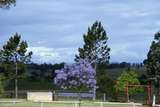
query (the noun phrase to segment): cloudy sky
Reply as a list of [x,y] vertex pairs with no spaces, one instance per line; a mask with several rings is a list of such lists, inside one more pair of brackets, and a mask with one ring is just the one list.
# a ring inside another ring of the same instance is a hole
[[28,50],[32,50],[34,54],[32,60],[35,62],[41,63],[45,62],[50,63],[56,63],[64,61],[67,62],[73,62],[75,54],[77,53],[77,49],[83,45],[83,35],[87,30],[88,26],[92,25],[96,20],[101,21],[103,25],[107,32],[109,39],[108,43],[111,48],[111,62],[120,62],[124,61],[131,62],[142,62],[144,58],[145,58],[152,40],[155,33],[160,30],[160,0],[17,0],[17,4],[16,7],[12,7],[8,10],[0,9],[0,46],[2,46],[8,39],[11,36],[16,32],[20,33],[23,39],[28,41],[29,46]]

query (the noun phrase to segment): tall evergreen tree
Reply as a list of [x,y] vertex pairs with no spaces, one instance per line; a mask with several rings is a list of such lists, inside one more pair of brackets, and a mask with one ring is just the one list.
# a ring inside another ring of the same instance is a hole
[[8,8],[12,5],[15,5],[16,1],[17,0],[0,0],[0,8]]
[[103,27],[101,23],[101,22],[96,21],[92,26],[88,28],[88,32],[87,33],[83,35],[84,43],[83,47],[78,50],[79,51],[79,55],[76,55],[76,59],[83,58],[83,59],[86,58],[88,59],[96,65],[96,64],[105,63],[109,63],[109,59],[110,59],[109,53],[110,49],[107,44],[108,38],[106,32]]
[[152,81],[153,84],[154,82],[153,86],[155,86],[155,90],[158,88],[156,95],[158,95],[159,98],[160,96],[160,32],[157,32],[155,35],[154,39],[150,47],[150,49],[147,56],[147,59],[144,60],[144,64],[146,68],[147,74],[147,80]]
[[4,69],[4,73],[6,77],[10,79],[14,79],[15,81],[15,96],[17,99],[17,93],[18,89],[17,82],[18,82],[17,80],[23,73],[19,72],[23,70],[20,70],[20,67],[23,68],[22,66],[23,66],[30,61],[32,53],[33,52],[27,52],[27,48],[28,46],[26,41],[21,41],[21,36],[17,33],[12,37],[11,37],[7,43],[7,45],[6,43],[0,51],[1,67],[2,65]]
[[159,32],[155,34],[154,40],[151,45],[150,48],[149,53],[148,51],[147,59],[144,60],[144,64],[146,68],[148,76],[153,79],[158,80],[160,79],[160,32]]

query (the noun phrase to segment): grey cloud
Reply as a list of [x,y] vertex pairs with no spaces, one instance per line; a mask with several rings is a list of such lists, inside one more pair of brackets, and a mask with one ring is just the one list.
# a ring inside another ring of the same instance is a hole
[[[0,34],[4,35],[0,37],[1,41],[0,44],[2,44],[12,35],[16,32],[22,33],[22,38],[28,41],[30,47],[36,47],[42,52],[46,49],[51,50],[47,53],[56,53],[53,59],[49,54],[47,58],[40,55],[39,56],[37,50],[35,53],[35,59],[41,59],[42,57],[42,62],[48,61],[50,62],[57,61],[55,57],[57,57],[61,60],[70,60],[63,57],[63,54],[66,53],[67,49],[73,49],[72,54],[68,54],[67,57],[73,61],[74,57],[73,53],[77,51],[77,49],[83,45],[83,34],[87,31],[87,27],[92,24],[96,20],[100,20],[104,26],[106,30],[109,37],[109,45],[113,51],[111,53],[112,61],[142,61],[147,53],[147,49],[148,49],[153,38],[154,33],[158,31],[160,27],[160,20],[159,22],[160,15],[158,10],[160,9],[160,1],[158,0],[147,1],[145,0],[138,1],[132,0],[84,0],[33,0],[19,0],[16,7],[12,8],[9,10],[0,10]],[[43,50],[38,48],[41,46],[46,47]],[[136,51],[136,44],[140,45]]]

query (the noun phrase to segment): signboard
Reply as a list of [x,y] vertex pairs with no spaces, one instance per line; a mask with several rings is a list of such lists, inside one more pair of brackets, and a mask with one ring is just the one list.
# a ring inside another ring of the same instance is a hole
[[52,92],[27,92],[27,100],[34,101],[52,101],[53,99],[53,97]]

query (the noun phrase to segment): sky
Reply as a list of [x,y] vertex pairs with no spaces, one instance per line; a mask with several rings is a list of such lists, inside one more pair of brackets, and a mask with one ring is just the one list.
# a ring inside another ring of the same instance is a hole
[[9,9],[0,9],[0,48],[5,44],[7,40],[17,32],[22,35],[22,39],[27,41],[29,46],[28,51],[33,51],[32,61],[38,63],[56,63],[65,62],[72,63],[74,60],[76,54],[78,54],[78,48],[83,46],[83,34],[87,33],[87,28],[93,24],[96,20],[101,21],[103,26],[107,33],[108,39],[108,45],[111,49],[110,55],[111,57],[110,62],[143,62],[147,55],[149,48],[154,37],[154,34],[160,30],[160,0],[17,0],[16,6]]

